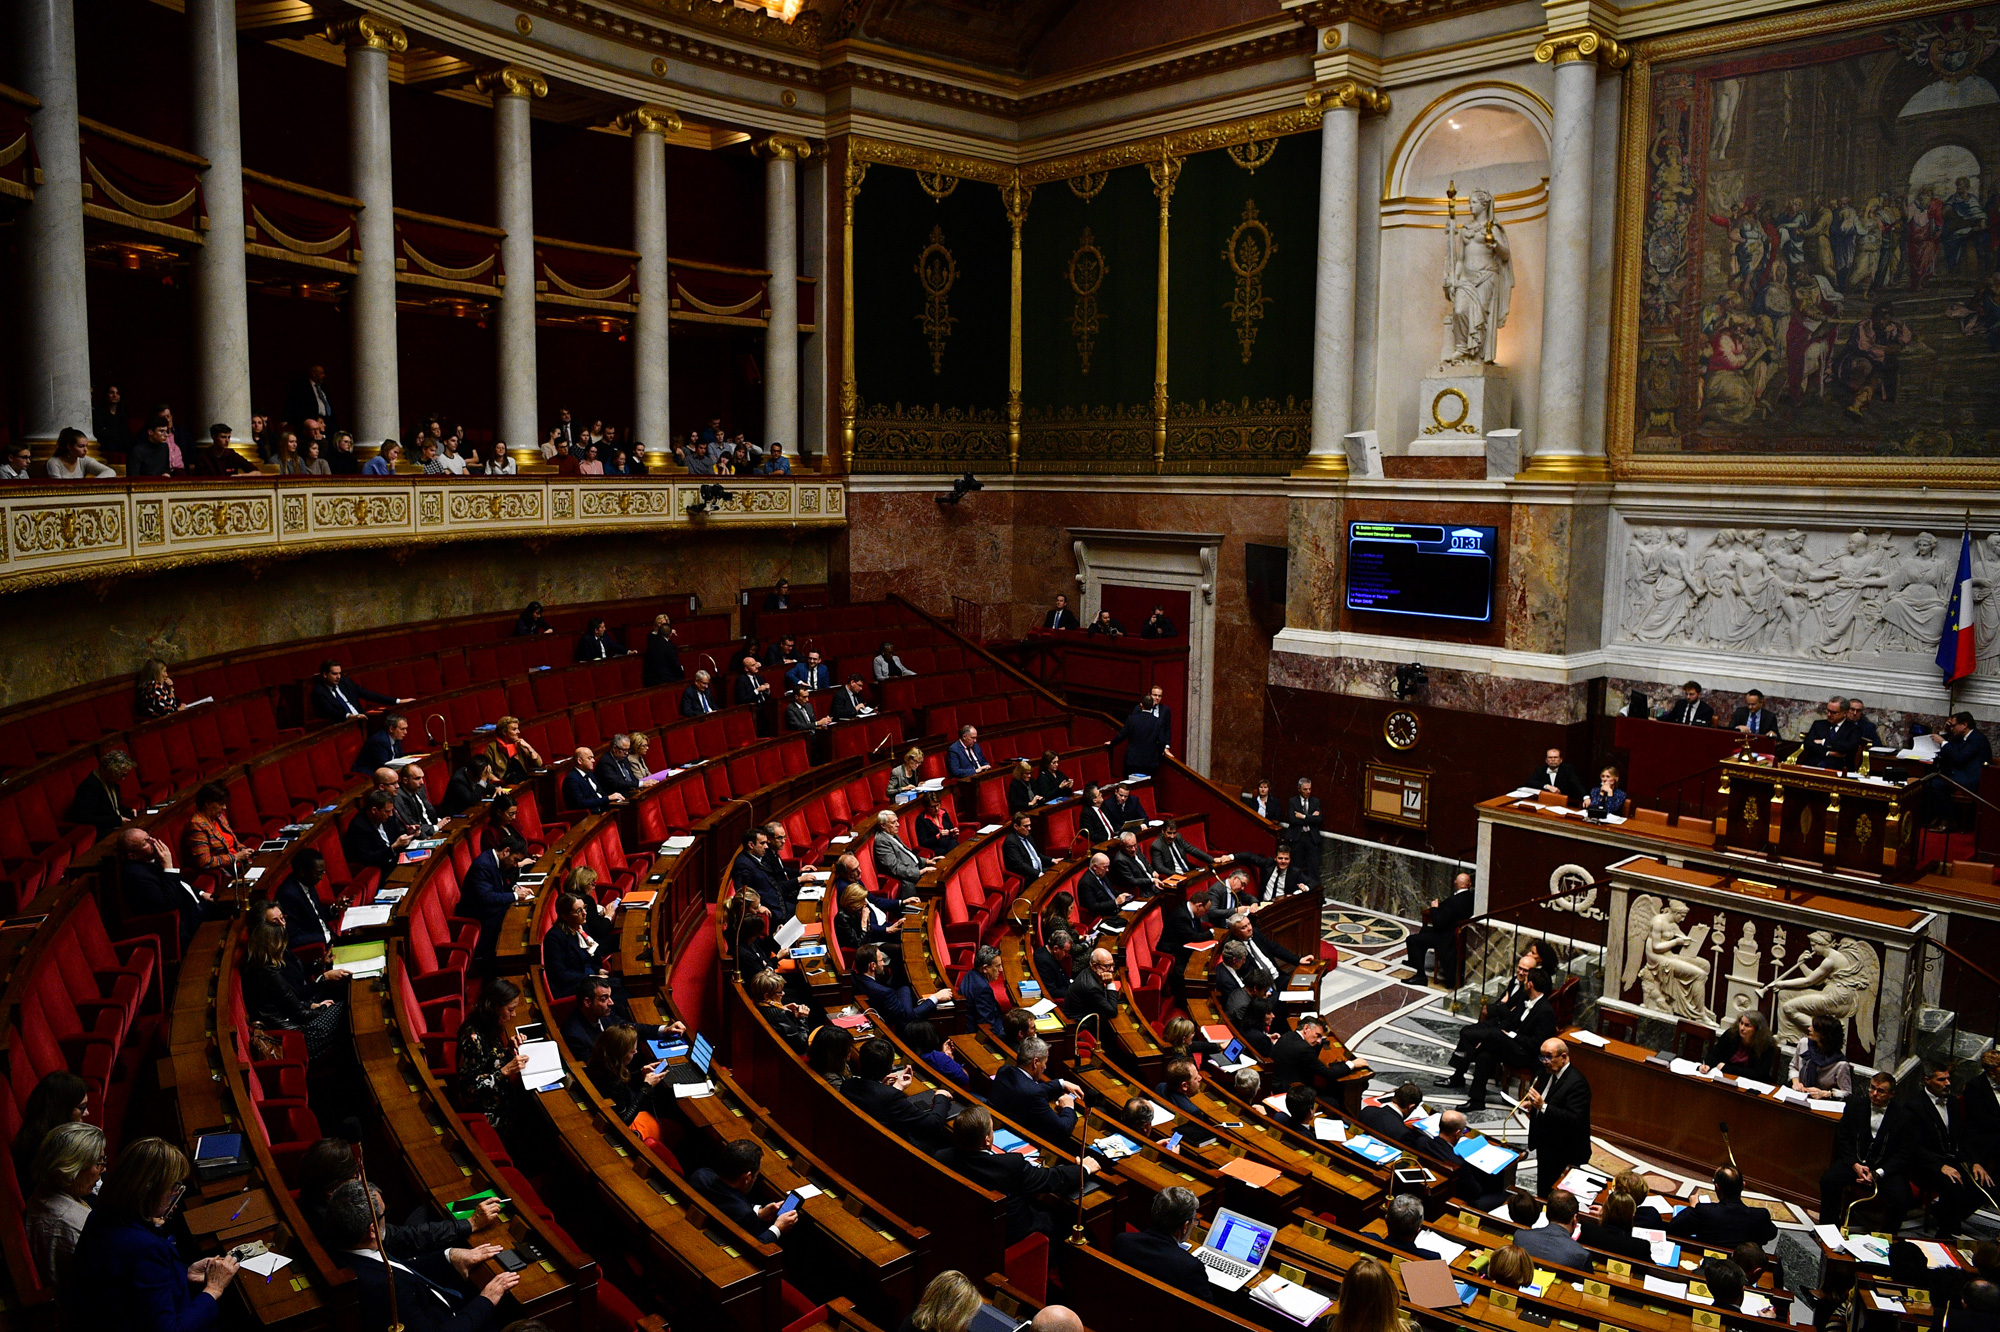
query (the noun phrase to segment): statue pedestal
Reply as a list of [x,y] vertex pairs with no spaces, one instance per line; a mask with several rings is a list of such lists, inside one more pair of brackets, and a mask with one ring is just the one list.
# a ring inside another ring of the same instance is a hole
[[1490,363],[1456,362],[1438,366],[1420,384],[1418,437],[1407,446],[1409,455],[1485,457],[1487,433],[1511,426],[1511,391],[1505,368]]

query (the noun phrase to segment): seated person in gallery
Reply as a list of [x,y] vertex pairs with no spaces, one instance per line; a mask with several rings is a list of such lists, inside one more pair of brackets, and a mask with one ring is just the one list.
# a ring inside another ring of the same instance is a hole
[[1689,680],[1682,687],[1682,698],[1662,711],[1659,720],[1680,724],[1699,726],[1712,726],[1714,719],[1713,709],[1702,700],[1702,689],[1698,682]]
[[1947,737],[1933,761],[1933,772],[1926,782],[1924,813],[1928,823],[1942,827],[1948,819],[1954,799],[1963,791],[1977,792],[1984,769],[1992,760],[1992,748],[1987,738],[1976,726],[1970,712],[1958,712],[1947,724]]
[[1814,720],[1806,733],[1802,763],[1827,767],[1832,761],[1828,756],[1828,747],[1845,720],[1846,699],[1836,694],[1825,702],[1825,715]]
[[1628,803],[1627,793],[1619,786],[1620,774],[1616,768],[1608,766],[1601,771],[1598,785],[1586,796],[1583,808],[1591,815],[1625,815]]
[[1582,799],[1587,791],[1584,784],[1572,766],[1564,761],[1561,748],[1551,747],[1546,751],[1543,764],[1534,770],[1527,785],[1545,793],[1558,793],[1570,799]]
[[1760,690],[1752,689],[1745,694],[1745,704],[1734,709],[1730,722],[1731,728],[1745,735],[1758,736],[1776,733],[1778,720],[1774,712],[1766,707],[1764,697]]

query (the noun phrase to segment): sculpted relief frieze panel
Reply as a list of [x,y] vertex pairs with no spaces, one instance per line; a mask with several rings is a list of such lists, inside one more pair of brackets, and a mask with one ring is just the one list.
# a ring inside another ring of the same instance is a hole
[[[1812,529],[1789,526],[1706,527],[1662,522],[1631,524],[1624,533],[1611,586],[1620,601],[1614,637],[1624,643],[1829,661],[1872,661],[1895,668],[1933,659],[1957,572],[1960,534],[1950,530]],[[1976,624],[1982,663],[2000,630],[2000,532],[1974,541],[1972,569]]]

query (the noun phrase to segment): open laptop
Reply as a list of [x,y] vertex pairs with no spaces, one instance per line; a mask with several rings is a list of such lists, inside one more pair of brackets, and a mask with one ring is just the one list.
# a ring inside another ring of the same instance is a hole
[[1224,1208],[1218,1208],[1204,1241],[1193,1249],[1193,1255],[1204,1264],[1210,1282],[1229,1291],[1238,1291],[1263,1268],[1275,1234],[1275,1227]]
[[[707,1081],[713,1053],[712,1045],[705,1036],[697,1033],[689,1051],[689,1063],[670,1066],[667,1071],[667,1082],[693,1085]],[[666,1058],[670,1042],[653,1041],[650,1046],[656,1058]]]

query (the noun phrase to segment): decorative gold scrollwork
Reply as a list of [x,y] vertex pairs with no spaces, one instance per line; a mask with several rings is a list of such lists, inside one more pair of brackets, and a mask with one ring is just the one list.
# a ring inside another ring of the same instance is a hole
[[1742,816],[1744,824],[1748,826],[1754,825],[1761,820],[1763,811],[1760,801],[1754,796],[1750,796],[1745,799],[1742,809]]
[[[1454,387],[1446,387],[1435,395],[1430,408],[1432,423],[1423,429],[1423,434],[1455,433],[1463,429],[1469,416],[1470,406],[1468,397],[1460,390]],[[1448,421],[1444,418],[1442,407],[1447,398],[1456,399],[1457,415]]]
[[1092,200],[1105,188],[1109,178],[1109,171],[1102,171],[1085,172],[1068,180],[1067,185],[1075,196],[1087,202]]
[[1275,153],[1279,140],[1273,138],[1230,145],[1226,150],[1229,158],[1237,165],[1253,175],[1258,168],[1269,162]]
[[1224,247],[1223,256],[1237,277],[1233,298],[1228,307],[1231,320],[1236,328],[1243,364],[1250,362],[1257,332],[1257,326],[1272,298],[1262,293],[1261,277],[1276,246],[1268,227],[1259,217],[1254,200],[1246,200],[1244,212]]
[[1857,843],[1864,847],[1871,842],[1874,830],[1874,822],[1871,816],[1865,812],[1857,816],[1854,826],[1854,831]]
[[914,173],[921,188],[936,200],[941,201],[953,194],[960,183],[959,178],[940,171],[920,171]]
[[1067,266],[1066,274],[1075,298],[1069,325],[1075,339],[1081,373],[1087,375],[1090,368],[1090,359],[1101,321],[1097,295],[1108,272],[1108,264],[1094,240],[1091,230],[1085,227]]
[[918,319],[931,351],[934,375],[941,375],[943,351],[957,319],[949,313],[948,297],[958,275],[955,259],[946,245],[941,227],[933,225],[928,242],[913,268],[920,278],[925,294],[925,309]]

